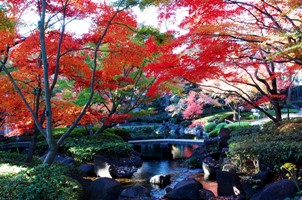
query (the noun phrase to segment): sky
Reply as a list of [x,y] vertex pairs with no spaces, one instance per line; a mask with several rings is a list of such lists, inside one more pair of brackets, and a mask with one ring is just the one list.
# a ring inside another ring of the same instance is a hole
[[[159,27],[157,16],[158,18],[158,14],[157,9],[155,6],[151,6],[146,8],[142,11],[138,7],[134,7],[133,10],[134,14],[137,15],[138,24],[143,25],[151,26],[155,28],[160,28],[160,32],[165,32],[169,29],[174,29],[178,30],[177,25],[169,21],[166,21]],[[83,34],[88,32],[89,25],[89,21],[78,20],[71,22],[68,26],[68,28],[70,28],[74,31],[79,35]],[[24,36],[26,36],[31,32],[29,31],[35,29],[39,18],[31,13],[29,13],[25,15],[25,20],[27,24],[28,25],[21,30],[21,31]],[[185,14],[185,12],[178,14],[178,18],[177,21],[181,21],[181,19]]]

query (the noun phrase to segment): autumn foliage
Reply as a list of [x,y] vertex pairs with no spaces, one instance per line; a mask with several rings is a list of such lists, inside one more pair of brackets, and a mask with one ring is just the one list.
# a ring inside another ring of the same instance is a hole
[[[230,95],[239,97],[250,105],[266,113],[274,122],[281,121],[281,107],[284,103],[285,91],[292,85],[292,78],[296,76],[301,66],[300,47],[301,43],[300,24],[301,15],[300,11],[301,1],[238,1],[234,0],[228,1],[219,0],[211,1],[183,1],[171,1],[160,8],[162,21],[169,20],[176,22],[177,14],[183,12],[187,13],[179,24],[179,30],[174,30],[175,38],[161,50],[162,54],[157,61],[149,65],[149,69],[163,80],[168,79],[169,76],[176,76],[187,81],[199,84],[207,92],[225,97]],[[262,108],[263,99],[270,103],[277,114],[273,117]]]

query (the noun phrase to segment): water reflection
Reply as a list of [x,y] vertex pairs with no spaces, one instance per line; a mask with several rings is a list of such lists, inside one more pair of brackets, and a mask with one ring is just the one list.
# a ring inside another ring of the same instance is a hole
[[197,145],[183,145],[159,144],[147,144],[145,145],[141,145],[140,148],[141,155],[145,158],[155,158],[159,159],[163,158],[172,159],[189,158],[193,153],[194,149],[195,149],[199,146]]
[[185,168],[180,165],[181,161],[169,160],[147,160],[149,161],[144,161],[144,162],[141,168],[133,175],[132,180],[138,183],[135,183],[143,186],[150,190],[151,195],[154,197],[158,198],[164,195],[165,193],[165,188],[160,188],[149,183],[149,180],[152,176],[160,174],[170,174],[171,176],[171,184],[166,187],[174,187],[176,183],[184,179],[189,176],[203,171],[200,169],[193,169],[195,170]]

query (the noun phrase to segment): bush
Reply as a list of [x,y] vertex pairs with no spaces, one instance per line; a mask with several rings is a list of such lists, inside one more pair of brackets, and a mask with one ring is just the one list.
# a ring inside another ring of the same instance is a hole
[[41,162],[39,159],[35,158],[34,157],[33,162],[29,163],[25,163],[26,159],[26,156],[22,154],[16,153],[17,152],[12,153],[3,151],[0,151],[0,164],[3,163],[10,164],[10,165],[27,166],[34,166],[42,163]]
[[224,127],[227,128],[233,131],[239,129],[246,127],[249,127],[250,126],[250,122],[242,122],[238,123],[240,122],[234,122],[236,123],[229,124],[226,126]]
[[130,131],[126,130],[128,129],[118,128],[108,128],[100,135],[105,134],[109,134],[113,137],[114,137],[113,135],[119,136],[118,137],[118,138],[124,140],[124,141],[128,141],[131,138]]
[[252,126],[243,127],[236,129],[231,132],[231,135],[233,138],[237,136],[242,136],[254,134],[260,134],[261,132],[261,127],[259,125],[256,125]]
[[102,133],[98,136],[98,140],[101,140],[101,142],[108,141],[124,141],[123,138],[113,133],[109,132],[106,132],[106,131]]
[[211,131],[208,135],[210,138],[213,138],[218,136],[221,129],[222,128],[226,127],[227,125],[227,123],[223,123],[225,122],[221,123],[220,123],[216,125],[215,129]]
[[129,131],[125,129],[117,128],[118,129],[114,129],[114,134],[121,137],[124,141],[126,141],[130,140],[131,136],[131,135]]
[[88,144],[84,146],[82,145],[78,146],[74,146],[68,149],[68,151],[76,161],[80,163],[85,162],[89,162],[93,161],[95,153],[99,153],[106,154],[113,156],[122,157],[130,155],[131,151],[133,150],[133,146],[130,144],[124,142],[120,142],[114,141],[116,142],[109,142],[98,144]]
[[204,127],[204,131],[208,133],[214,130],[216,126],[216,123],[214,122],[211,122],[207,123]]
[[268,167],[273,170],[278,170],[283,163],[290,162],[298,165],[302,165],[302,154],[301,150],[302,146],[302,140],[301,123],[292,123],[287,122],[287,124],[283,122],[282,124],[278,126],[274,124],[269,123],[261,131],[259,127],[252,127],[243,131],[238,129],[236,132],[232,132],[232,136],[229,142],[229,147],[228,158],[240,169],[244,172],[254,171],[254,172],[259,170],[258,164],[264,168]]
[[220,129],[215,129],[209,133],[208,136],[211,138],[217,137],[219,133]]
[[20,199],[32,200],[41,199],[57,200],[58,199],[67,200],[80,199],[82,192],[81,185],[77,181],[72,179],[64,174],[65,170],[64,169],[54,165],[53,166],[43,165],[39,165],[30,169],[26,169],[22,171],[17,174],[0,174],[0,195],[1,199],[5,199],[9,200]]

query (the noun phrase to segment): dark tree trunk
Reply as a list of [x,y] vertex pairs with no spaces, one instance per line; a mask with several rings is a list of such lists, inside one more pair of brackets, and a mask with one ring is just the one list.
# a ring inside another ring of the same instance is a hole
[[35,129],[34,134],[31,139],[31,142],[29,150],[27,155],[26,162],[32,162],[34,153],[36,147],[37,139],[39,132],[35,127]]

